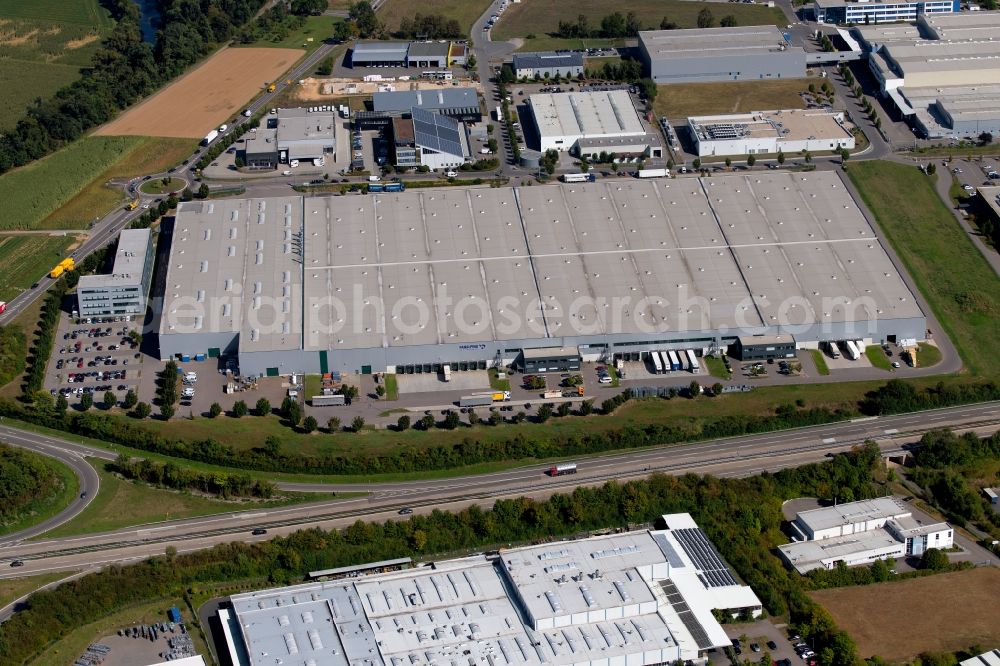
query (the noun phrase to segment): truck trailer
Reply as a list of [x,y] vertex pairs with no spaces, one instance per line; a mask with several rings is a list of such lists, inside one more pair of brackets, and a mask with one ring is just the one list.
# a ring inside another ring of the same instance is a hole
[[645,178],[668,177],[670,173],[669,169],[663,168],[656,168],[652,169],[641,169],[637,171],[637,178]]
[[218,139],[219,134],[218,130],[211,130],[205,137],[202,142],[202,145],[207,146],[213,142],[217,137]]
[[669,351],[670,368],[673,372],[679,370],[683,367],[676,351]]
[[494,401],[492,395],[485,394],[487,395],[480,395],[464,396],[460,398],[458,403],[460,407],[475,407],[492,405]]
[[659,352],[655,351],[651,351],[649,354],[654,368],[654,374],[661,374],[664,372],[664,368],[662,362]]
[[310,400],[311,405],[315,407],[324,406],[342,406],[346,404],[346,397],[342,394],[335,394],[333,395],[319,395],[311,397]]
[[564,183],[591,182],[596,182],[596,177],[594,173],[586,172],[588,173],[581,173],[565,174],[561,177]]
[[685,350],[686,355],[689,363],[689,368],[690,372],[695,373],[699,372],[700,368],[700,365],[694,350]]
[[575,474],[577,471],[577,465],[574,463],[569,463],[567,464],[559,464],[551,467],[545,472],[552,477],[570,474]]

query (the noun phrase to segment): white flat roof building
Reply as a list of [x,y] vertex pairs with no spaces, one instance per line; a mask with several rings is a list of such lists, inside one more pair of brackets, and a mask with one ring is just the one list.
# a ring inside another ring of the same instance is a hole
[[929,548],[950,548],[953,544],[953,529],[945,522],[923,522],[914,517],[911,509],[895,496],[841,504],[798,513],[791,525],[799,540],[779,547],[779,551],[785,560],[802,575],[815,568],[833,569],[841,562],[849,566],[867,564],[879,559],[919,556]]
[[541,150],[555,149],[560,151],[573,150],[580,139],[617,138],[631,136],[645,136],[645,129],[628,92],[624,90],[591,92],[573,92],[546,94],[534,94],[529,96],[529,103],[541,140]]
[[413,569],[234,595],[231,610],[220,610],[231,659],[236,666],[261,666],[284,662],[332,666],[409,666],[413,664],[490,664],[494,666],[573,666],[618,663],[642,666],[698,658],[710,649],[730,644],[712,609],[760,615],[761,603],[751,589],[739,583],[688,514],[665,515],[667,530],[629,533],[502,550],[496,557],[480,556],[437,562]]
[[688,122],[691,133],[695,138],[697,153],[700,157],[713,156],[786,153],[834,151],[844,148],[851,149],[855,148],[855,136],[847,125],[842,112],[831,112],[815,109],[797,110],[754,111],[750,113],[689,117]]
[[961,661],[959,666],[1000,666],[1000,649],[994,649],[971,658]]
[[80,277],[77,288],[77,308],[81,317],[132,316],[141,317],[145,314],[153,267],[153,255],[152,234],[149,229],[126,229],[119,234],[111,274],[84,275]]

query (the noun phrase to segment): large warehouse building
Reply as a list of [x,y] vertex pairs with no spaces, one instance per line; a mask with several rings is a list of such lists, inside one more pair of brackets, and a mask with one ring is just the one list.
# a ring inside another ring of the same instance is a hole
[[639,35],[639,46],[646,73],[658,84],[742,80],[754,80],[804,77],[806,73],[806,55],[803,48],[790,46],[781,31],[773,25],[760,26],[728,27],[700,29],[641,31]]
[[855,148],[855,136],[847,125],[842,112],[830,112],[818,109],[768,111],[712,116],[688,117],[688,127],[696,145],[696,151],[699,156],[714,156],[787,153],[834,151],[844,148],[851,149]]
[[750,588],[741,584],[688,513],[662,516],[668,529],[628,533],[501,550],[495,555],[440,561],[401,571],[368,575],[359,572],[342,579],[234,595],[231,608],[219,609],[219,619],[233,666],[271,666],[276,663],[333,666],[410,666],[416,664],[515,666],[649,666],[703,659],[709,650],[732,645],[712,611],[760,616],[762,604]]
[[797,174],[762,171],[745,175],[681,180],[640,180],[512,188],[454,188],[373,195],[233,199],[181,202],[174,222],[159,332],[160,354],[237,354],[244,375],[338,370],[402,372],[414,365],[451,363],[483,367],[516,361],[524,348],[575,347],[584,361],[662,349],[721,349],[741,335],[792,333],[801,348],[826,340],[861,339],[876,341],[925,338],[925,317],[861,211],[835,172]]
[[778,547],[782,557],[802,575],[817,568],[833,569],[842,563],[848,566],[870,564],[877,559],[919,557],[929,548],[946,549],[953,546],[953,528],[945,522],[924,521],[915,517],[912,510],[894,496],[841,504],[800,512],[790,525],[798,541]]
[[646,155],[659,148],[658,140],[646,130],[627,90],[589,92],[543,93],[529,95],[528,104],[539,135],[540,150],[570,151],[577,155],[588,156],[602,152],[623,155]]
[[1000,131],[1000,41],[994,37],[1000,33],[1000,12],[976,12],[958,14],[921,16],[916,27],[891,29],[875,26],[862,26],[853,29],[868,55],[870,68],[879,84],[882,94],[891,99],[901,115],[910,121],[919,133],[929,138],[945,138],[976,137],[985,132],[996,134]]

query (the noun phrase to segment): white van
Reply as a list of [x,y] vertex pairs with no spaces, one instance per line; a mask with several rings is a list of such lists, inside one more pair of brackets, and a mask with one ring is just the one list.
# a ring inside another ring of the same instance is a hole
[[292,160],[288,163],[291,168],[295,168],[299,166],[299,161],[297,160]]

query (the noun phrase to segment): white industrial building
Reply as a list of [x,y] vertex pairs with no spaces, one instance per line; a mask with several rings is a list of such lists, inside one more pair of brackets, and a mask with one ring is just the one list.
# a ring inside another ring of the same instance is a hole
[[842,504],[800,512],[791,523],[795,541],[778,547],[782,557],[802,575],[817,568],[833,569],[842,563],[848,566],[869,564],[876,560],[890,558],[919,557],[929,548],[946,549],[953,545],[953,528],[945,522],[926,522],[914,517],[912,510],[894,496]]
[[915,26],[858,26],[852,30],[867,53],[869,66],[879,84],[881,94],[891,100],[901,115],[923,136],[930,138],[976,138],[982,133],[1000,134],[1000,39],[1000,12],[980,12],[922,15]]
[[994,649],[989,651],[962,661],[959,664],[959,666],[1000,666],[1000,649]]
[[[611,90],[613,91],[573,92],[529,95],[528,104],[539,133],[541,150],[571,151],[578,154],[581,141],[612,140],[603,152],[644,152],[650,144],[650,138],[627,90]],[[588,151],[599,153],[601,149]]]
[[545,52],[515,53],[512,58],[512,68],[517,79],[521,79],[565,77],[576,77],[583,74],[585,63],[583,53],[574,51],[566,52]]
[[731,644],[712,610],[760,616],[762,604],[750,588],[739,582],[689,514],[664,515],[666,530],[627,533],[502,550],[494,556],[479,556],[436,562],[397,572],[364,575],[232,596],[232,609],[220,609],[219,616],[233,666],[270,666],[277,663],[334,666],[410,666],[416,664],[487,664],[493,666],[650,666],[704,658],[708,651]]
[[836,151],[845,148],[849,150],[855,148],[855,136],[846,123],[844,113],[813,109],[794,110],[758,111],[742,114],[688,117],[689,130],[695,141],[697,154],[702,157],[715,156],[786,153]]
[[80,317],[135,316],[141,318],[145,315],[153,268],[153,250],[152,235],[150,229],[130,229],[121,231],[118,240],[111,274],[82,275],[77,286],[77,308]]

